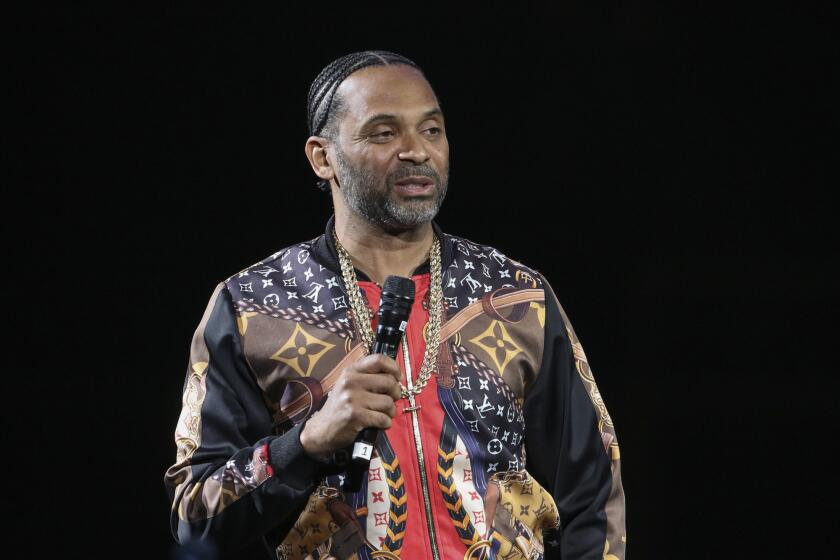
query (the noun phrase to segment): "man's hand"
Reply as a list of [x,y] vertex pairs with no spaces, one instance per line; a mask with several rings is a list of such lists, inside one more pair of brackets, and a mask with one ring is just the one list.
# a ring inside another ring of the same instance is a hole
[[388,429],[396,412],[395,402],[400,398],[400,383],[401,373],[395,361],[384,354],[371,354],[347,366],[341,371],[340,378],[329,393],[329,397],[322,408],[308,419],[300,435],[300,442],[306,452],[312,456],[326,459],[335,451],[350,445],[363,428]]

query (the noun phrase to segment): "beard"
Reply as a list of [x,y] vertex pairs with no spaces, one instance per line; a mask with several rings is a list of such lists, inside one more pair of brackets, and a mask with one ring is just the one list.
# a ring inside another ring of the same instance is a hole
[[[444,199],[448,185],[448,167],[440,174],[427,164],[408,164],[385,176],[384,180],[380,180],[369,170],[351,165],[342,152],[337,158],[337,171],[340,178],[339,190],[347,206],[370,223],[378,226],[389,234],[416,228],[420,225],[429,222],[437,215]],[[434,188],[432,197],[413,197],[406,199],[401,199],[394,193],[394,183],[410,176],[424,176],[433,180]]]

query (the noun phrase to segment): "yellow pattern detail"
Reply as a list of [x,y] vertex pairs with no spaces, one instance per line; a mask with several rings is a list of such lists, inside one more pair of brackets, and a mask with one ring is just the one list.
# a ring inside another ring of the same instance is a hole
[[451,460],[455,457],[457,451],[453,451],[449,453],[446,453],[439,447],[438,451],[440,456],[446,460],[446,461],[450,461]]
[[462,521],[459,522],[453,519],[452,521],[455,526],[463,530],[468,526],[470,522],[469,517],[468,515],[465,515]]
[[237,324],[240,335],[244,335],[246,333],[248,325],[248,319],[259,314],[256,312],[243,312],[237,316]]
[[396,481],[392,481],[389,479],[387,479],[387,484],[392,488],[396,490],[397,489],[404,485],[404,479],[402,475],[400,475],[400,476]]
[[620,560],[618,556],[611,554],[609,554],[609,542],[607,539],[605,542],[605,546],[603,556],[603,560]]
[[387,530],[387,533],[390,538],[392,542],[398,541],[398,540],[403,538],[405,534],[405,530],[398,533],[394,534],[390,528],[390,526]]
[[529,307],[537,310],[537,315],[540,326],[544,328],[545,324],[545,305],[535,302],[531,302]]
[[335,346],[310,334],[303,329],[300,323],[297,323],[293,332],[281,348],[270,358],[274,360],[279,361],[289,366],[301,376],[308,377],[321,357]]
[[499,376],[503,375],[505,368],[512,359],[523,350],[515,343],[502,323],[494,319],[485,331],[470,340],[470,341],[486,352],[496,366]]
[[398,524],[404,521],[407,517],[407,512],[402,514],[402,515],[397,516],[393,511],[389,511],[389,515],[390,519],[395,523],[393,524]]

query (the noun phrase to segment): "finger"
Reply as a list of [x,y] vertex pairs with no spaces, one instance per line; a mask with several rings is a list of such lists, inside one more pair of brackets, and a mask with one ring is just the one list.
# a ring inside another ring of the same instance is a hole
[[398,382],[402,376],[396,361],[384,354],[371,354],[360,359],[354,364],[356,371],[367,373],[374,373],[378,374],[385,373],[391,374]]
[[386,414],[381,412],[369,410],[360,411],[359,418],[361,424],[365,427],[374,428],[384,430],[390,428],[392,422],[392,418]]
[[348,373],[346,381],[347,385],[357,389],[371,393],[376,393],[390,396],[394,400],[400,398],[400,384],[390,376],[386,374],[379,375],[364,373]]
[[368,410],[387,414],[389,417],[393,418],[396,413],[395,401],[389,395],[379,394],[372,394],[367,397],[365,405]]
[[398,401],[402,396],[402,390],[401,386],[399,382],[394,382],[388,394],[394,401]]

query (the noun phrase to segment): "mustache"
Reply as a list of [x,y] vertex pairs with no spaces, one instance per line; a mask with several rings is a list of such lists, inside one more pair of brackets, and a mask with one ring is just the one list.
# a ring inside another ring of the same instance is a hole
[[433,180],[436,186],[440,186],[440,176],[432,167],[427,164],[420,164],[418,165],[414,165],[401,167],[388,175],[387,180],[389,186],[393,186],[398,181],[413,176],[422,176],[427,177]]

